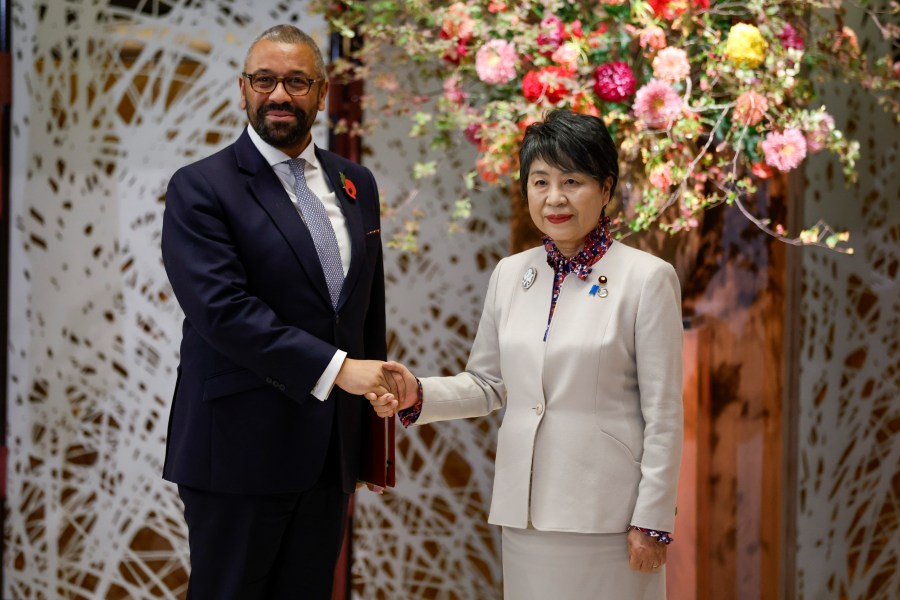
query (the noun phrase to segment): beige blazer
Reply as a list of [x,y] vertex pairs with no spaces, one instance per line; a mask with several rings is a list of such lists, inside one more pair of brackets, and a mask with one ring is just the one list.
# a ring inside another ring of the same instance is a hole
[[[541,246],[500,260],[492,275],[481,319],[465,372],[455,376],[423,378],[424,404],[417,424],[483,415],[505,407],[498,438],[490,524],[544,530],[592,533],[624,532],[629,524],[672,532],[683,435],[682,379],[682,327],[679,284],[673,266],[651,255],[615,241],[585,282],[572,275],[565,278],[546,342],[542,341],[548,320],[554,273]],[[600,275],[606,276],[607,297],[588,294]],[[530,267],[538,274],[527,290],[522,281]]]

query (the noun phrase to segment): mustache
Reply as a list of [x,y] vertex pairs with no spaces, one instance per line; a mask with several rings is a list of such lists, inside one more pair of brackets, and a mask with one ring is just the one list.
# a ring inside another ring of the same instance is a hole
[[301,108],[288,103],[270,103],[259,107],[257,113],[259,117],[264,117],[268,112],[277,111],[289,112],[302,121],[305,121],[306,117],[305,111]]

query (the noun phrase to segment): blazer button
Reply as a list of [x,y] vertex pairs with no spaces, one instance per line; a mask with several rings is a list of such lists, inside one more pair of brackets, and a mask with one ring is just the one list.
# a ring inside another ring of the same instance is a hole
[[544,408],[543,405],[539,404],[534,409],[536,413],[537,416],[540,416],[543,412]]
[[278,387],[280,391],[284,391],[285,389],[285,385],[280,383]]
[[269,384],[272,384],[273,382],[272,378],[267,376],[265,379],[265,382]]

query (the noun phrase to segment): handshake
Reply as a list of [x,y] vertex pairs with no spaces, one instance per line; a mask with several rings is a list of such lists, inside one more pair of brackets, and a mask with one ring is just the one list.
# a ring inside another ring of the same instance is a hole
[[335,380],[335,384],[346,392],[364,396],[372,405],[376,413],[382,417],[391,417],[399,411],[415,405],[418,397],[418,384],[416,379],[404,365],[394,362],[385,362],[374,360],[361,360],[346,358]]

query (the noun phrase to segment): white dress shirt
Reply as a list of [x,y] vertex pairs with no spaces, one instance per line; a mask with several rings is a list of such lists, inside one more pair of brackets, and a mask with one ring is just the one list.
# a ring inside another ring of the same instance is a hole
[[[314,144],[310,143],[300,155],[307,162],[304,173],[307,184],[313,194],[321,200],[334,230],[340,252],[344,276],[348,274],[351,252],[351,243],[345,217],[337,200],[338,199],[316,157]],[[248,126],[247,131],[252,142],[274,170],[293,204],[297,207],[297,198],[294,188],[295,179],[287,163],[292,157],[262,140],[259,135],[252,126]],[[346,357],[346,352],[338,349],[311,392],[313,396],[323,401],[327,398],[331,391],[338,373]],[[298,207],[298,212],[302,219],[302,214]]]

